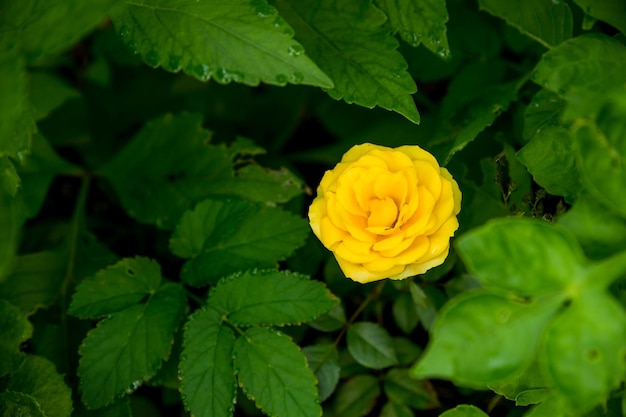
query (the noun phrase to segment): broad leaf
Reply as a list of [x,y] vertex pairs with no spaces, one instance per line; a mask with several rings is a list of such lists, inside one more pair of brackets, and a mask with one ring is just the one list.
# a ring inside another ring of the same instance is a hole
[[503,381],[515,376],[528,367],[536,355],[544,328],[560,306],[560,298],[543,299],[532,303],[524,303],[513,301],[499,295],[492,294],[484,290],[475,290],[463,294],[451,300],[443,307],[432,331],[431,340],[424,354],[412,370],[413,375],[421,379],[428,378],[441,378],[450,379],[459,384],[476,387],[481,387]]
[[498,384],[492,384],[488,387],[498,394],[506,397],[507,399],[515,401],[517,405],[525,406],[538,403],[544,400],[550,395],[552,386],[545,378],[538,361],[536,361],[524,371],[521,375],[514,379]]
[[439,417],[488,417],[488,415],[475,406],[462,404],[464,405],[459,405],[452,409],[448,410],[440,415]]
[[107,268],[99,271],[96,275],[81,282],[73,296],[68,313],[81,318],[95,318],[117,312],[134,305],[156,292],[160,285],[162,279],[160,266],[155,261],[137,256],[136,258],[126,258]]
[[364,366],[374,369],[380,369],[398,364],[398,360],[394,348],[392,340],[387,331],[382,327],[375,323],[365,322],[354,323],[348,330],[347,335],[347,342],[348,350],[357,362]]
[[42,410],[41,407],[32,396],[20,392],[4,391],[0,393],[0,411],[2,411],[4,415],[9,416],[47,417]]
[[33,328],[31,324],[23,313],[15,306],[4,300],[0,300],[0,378],[17,370],[24,360],[25,355],[20,352],[20,345],[32,336]]
[[293,272],[268,270],[260,271],[255,270],[223,279],[211,291],[208,304],[226,316],[229,322],[239,326],[268,325],[280,326],[307,322],[325,313],[336,304],[337,300],[320,281],[311,281],[308,277]]
[[40,120],[44,119],[54,110],[60,106],[69,99],[79,97],[80,93],[75,89],[59,79],[58,77],[54,76],[47,72],[39,71],[29,73],[29,83],[30,99],[33,109],[33,115],[36,120]]
[[315,377],[307,365],[306,358],[297,346],[287,336],[267,328],[251,327],[235,342],[234,353],[235,367],[237,372],[239,383],[249,398],[253,399],[257,406],[266,414],[278,417],[320,417],[322,413],[315,383]]
[[577,243],[564,229],[552,224],[528,218],[496,219],[495,220],[460,237],[456,243],[459,254],[470,271],[486,287],[508,290],[524,295],[532,295],[548,293],[585,278],[583,267],[586,261]]
[[546,89],[542,89],[535,94],[524,112],[524,118],[523,135],[525,140],[529,141],[535,137],[542,129],[553,126],[560,123],[560,117],[566,103],[555,93]]
[[574,0],[575,3],[582,8],[585,13],[590,16],[608,23],[618,29],[624,34],[626,34],[626,3],[612,0]]
[[481,9],[485,10],[494,15],[502,18],[509,24],[548,48],[556,46],[571,37],[573,25],[572,13],[567,3],[560,1],[528,0],[522,0],[502,2],[497,0],[478,0]]
[[21,182],[19,177],[11,160],[7,157],[0,156],[0,228],[3,232],[3,237],[0,241],[0,283],[4,280],[6,276],[12,269],[17,248],[19,230],[21,226],[20,215],[18,201]]
[[419,322],[419,318],[416,306],[410,293],[405,292],[398,295],[393,304],[392,311],[395,323],[404,334],[410,334],[415,328]]
[[381,411],[380,417],[414,417],[413,411],[409,408],[403,405],[401,405],[391,401],[388,401],[383,407]]
[[437,309],[432,298],[423,289],[413,282],[409,282],[409,287],[411,295],[417,314],[422,325],[426,330],[430,330],[437,315]]
[[275,3],[281,14],[295,30],[299,41],[303,44],[308,54],[334,82],[334,87],[327,90],[328,94],[335,99],[357,104],[369,108],[377,106],[400,113],[414,123],[419,123],[419,115],[411,95],[416,92],[416,85],[407,71],[408,64],[396,50],[398,43],[386,30],[384,26],[386,16],[371,3],[339,2],[332,0],[303,0],[295,2],[280,0]]
[[363,417],[368,415],[374,407],[381,392],[378,379],[372,375],[365,374],[356,376],[348,380],[339,387],[332,405],[330,415],[334,417]]
[[249,1],[245,0],[222,2],[214,0],[198,2],[188,2],[180,0],[151,0],[139,3],[127,1],[114,12],[113,20],[120,37],[152,67],[162,66],[166,70],[176,72],[181,70],[204,81],[212,77],[218,82],[227,83],[233,81],[255,86],[261,82],[278,85],[289,83],[311,85],[329,88],[334,84],[304,53],[304,48],[293,38],[293,31],[265,0]]
[[411,377],[408,369],[400,368],[392,368],[385,376],[383,384],[383,388],[386,395],[389,400],[395,403],[405,405],[416,410],[424,410],[436,408],[439,404],[436,393],[428,381],[417,381]]
[[346,317],[344,308],[341,302],[338,302],[335,306],[330,309],[327,313],[312,321],[308,323],[309,326],[317,330],[324,332],[332,332],[341,329],[345,325],[346,321]]
[[[303,191],[302,182],[286,170],[272,171],[245,164],[247,156],[259,153],[257,149],[247,150],[235,142],[232,149],[225,146],[208,144],[212,133],[201,128],[201,119],[198,115],[183,114],[178,116],[167,115],[148,122],[116,156],[101,169],[102,174],[111,182],[127,212],[140,222],[156,224],[159,228],[171,230],[185,211],[209,196],[222,195],[239,196],[249,200],[267,203],[284,203]],[[245,165],[236,170],[234,164]]]
[[54,363],[42,357],[32,355],[28,355],[18,371],[11,374],[5,387],[7,391],[20,392],[28,395],[34,399],[41,409],[43,415],[50,417],[69,417],[72,412],[72,406],[71,391],[65,383],[62,376],[57,371]]
[[443,59],[450,59],[450,51],[446,34],[446,24],[448,17],[445,0],[426,0],[422,1],[400,0],[377,0],[376,4],[388,17],[392,30],[400,35],[406,42],[415,47],[422,44]]
[[242,200],[205,200],[183,216],[170,241],[170,248],[174,254],[187,259],[181,274],[181,279],[190,285],[199,286],[216,283],[219,278],[247,269],[275,267],[277,262],[289,256],[293,250],[304,243],[308,230],[306,222],[301,218],[277,208],[248,203]]
[[334,391],[339,381],[341,368],[338,363],[339,357],[336,347],[330,344],[319,344],[304,347],[302,350],[307,359],[308,365],[315,374],[316,378],[320,401],[325,401]]
[[213,309],[205,308],[192,315],[185,326],[184,346],[179,365],[179,373],[181,380],[181,391],[185,408],[197,417],[225,417],[232,416],[236,384],[232,357],[235,338],[232,329],[222,324],[220,314]]
[[572,410],[582,414],[607,399],[611,391],[619,386],[626,371],[626,364],[623,359],[626,342],[626,313],[621,305],[602,291],[588,291],[572,301],[571,305],[552,323],[547,332],[545,341],[544,362],[556,387],[566,398]]
[[105,319],[86,336],[79,350],[81,357],[77,373],[81,380],[82,400],[91,409],[103,407],[125,393],[131,393],[154,374],[169,355],[174,333],[182,318],[186,307],[186,300],[182,287],[174,284],[165,284],[152,294],[146,303],[132,306]]

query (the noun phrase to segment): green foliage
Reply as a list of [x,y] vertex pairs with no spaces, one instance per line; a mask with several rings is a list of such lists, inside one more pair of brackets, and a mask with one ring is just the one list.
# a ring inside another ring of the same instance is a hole
[[[0,0],[0,416],[109,417],[192,415],[200,417],[267,416],[407,417],[424,414],[451,417],[621,417],[626,415],[626,250],[626,5],[618,0],[417,0],[257,0],[235,1]],[[432,153],[457,181],[463,195],[459,223],[446,262],[419,277],[361,285],[345,278],[331,254],[315,238],[306,222],[307,210],[324,171],[334,167],[348,148],[365,141],[387,146],[418,145]]]

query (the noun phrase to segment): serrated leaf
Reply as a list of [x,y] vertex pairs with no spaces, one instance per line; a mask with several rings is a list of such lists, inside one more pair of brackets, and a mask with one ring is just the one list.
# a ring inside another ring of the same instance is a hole
[[400,368],[393,368],[387,373],[383,382],[383,388],[386,395],[389,400],[395,403],[405,405],[417,410],[426,410],[435,408],[439,406],[439,402],[436,393],[430,384],[426,381],[421,381],[411,378],[408,369]]
[[419,123],[419,115],[411,95],[416,92],[416,85],[407,71],[408,64],[396,50],[398,46],[397,40],[388,34],[384,26],[386,16],[371,3],[338,2],[331,0],[303,0],[295,2],[280,0],[275,3],[282,16],[295,28],[297,38],[304,46],[308,54],[334,82],[334,87],[326,90],[332,98],[370,108],[377,106],[400,113],[414,123]]
[[235,338],[232,329],[222,324],[221,314],[211,308],[205,308],[193,314],[185,326],[184,343],[184,348],[180,359],[179,370],[181,381],[181,392],[184,399],[185,408],[197,417],[227,417],[233,415],[233,405],[236,394],[236,384],[232,357]]
[[511,291],[524,295],[534,295],[548,293],[585,278],[583,267],[586,261],[579,246],[572,236],[559,226],[529,218],[512,218],[495,220],[460,237],[456,243],[459,254],[470,271],[484,286]]
[[288,83],[313,85],[327,88],[332,87],[332,82],[304,52],[302,46],[293,39],[293,31],[281,18],[273,7],[264,0],[249,1],[245,0],[222,2],[216,0],[190,3],[179,0],[152,0],[140,3],[127,2],[115,11],[113,18],[117,31],[124,42],[141,55],[145,62],[152,67],[162,66],[166,70],[176,72],[181,70],[206,82],[211,76],[220,83],[239,82],[254,86],[262,82],[277,85],[284,85]]
[[31,62],[42,58],[56,54],[70,47],[105,18],[107,13],[117,0],[97,0],[86,3],[79,0],[54,0],[43,2],[36,0],[28,0],[17,3],[13,2],[6,2],[0,15],[0,25],[12,31],[11,35],[18,39],[20,47]]
[[236,340],[234,350],[234,361],[239,383],[248,397],[254,400],[257,406],[266,414],[277,417],[320,417],[322,413],[315,384],[315,377],[307,365],[306,358],[297,345],[292,342],[289,337],[268,328],[252,327]]
[[43,415],[50,417],[69,417],[72,412],[72,406],[71,391],[65,383],[62,375],[57,373],[55,365],[48,360],[42,357],[32,355],[28,355],[17,372],[11,374],[6,385],[8,391],[20,392],[28,395],[33,398],[40,407]]
[[288,271],[262,270],[264,271],[247,271],[242,274],[223,279],[212,290],[209,297],[208,305],[216,309],[226,316],[229,322],[239,326],[268,325],[281,326],[285,325],[298,324],[309,321],[327,312],[336,304],[337,300],[321,282],[311,280],[306,276]]
[[36,400],[30,395],[19,392],[7,391],[0,392],[0,413],[4,416],[11,417],[15,416],[42,417],[46,417]]
[[266,170],[254,165],[245,165],[235,170],[234,163],[241,163],[236,159],[258,153],[258,149],[248,149],[235,143],[235,148],[208,144],[212,133],[201,128],[201,117],[197,115],[183,114],[177,116],[167,115],[149,121],[117,155],[101,169],[102,174],[111,182],[127,212],[140,222],[156,224],[161,229],[172,230],[184,212],[209,196],[224,195],[239,196],[248,200],[266,203],[284,203],[303,191],[302,182],[285,169],[276,171]]
[[0,378],[17,370],[23,361],[25,356],[20,352],[20,345],[32,336],[33,328],[31,324],[26,317],[17,307],[5,300],[0,300]]
[[392,340],[387,331],[382,327],[375,323],[367,322],[354,323],[348,330],[347,335],[347,342],[348,350],[357,362],[364,366],[374,369],[380,369],[398,364],[398,360],[394,349]]
[[394,33],[398,33],[406,42],[415,47],[421,44],[440,57],[446,60],[450,58],[450,51],[446,34],[446,24],[448,17],[445,0],[425,0],[421,1],[401,0],[376,0],[376,4],[387,16],[391,27]]
[[500,2],[496,0],[478,0],[480,8],[503,19],[509,24],[543,45],[549,49],[572,37],[573,22],[571,10],[566,2],[558,1],[530,0],[523,0],[504,2]]
[[574,0],[575,3],[582,8],[585,14],[608,23],[618,29],[624,34],[626,34],[626,3],[612,0]]
[[338,363],[339,359],[338,353],[335,346],[329,344],[318,344],[304,347],[302,351],[305,355],[310,369],[314,372],[316,377],[320,401],[325,401],[334,391],[339,380],[341,368]]
[[604,35],[596,34],[585,34],[571,39],[545,53],[532,74],[533,81],[547,89],[557,93],[569,103],[563,116],[566,119],[592,116],[595,112],[599,103],[603,103],[607,93],[626,83],[626,72],[619,70],[626,65],[626,46],[614,39]]
[[572,410],[582,413],[605,401],[613,389],[617,388],[624,377],[626,366],[623,359],[626,342],[626,313],[621,305],[602,291],[587,291],[572,302],[567,309],[552,323],[547,332],[545,342],[544,363],[552,378],[557,389],[564,395]]
[[358,375],[344,382],[339,388],[332,405],[330,415],[334,417],[362,417],[368,415],[375,405],[377,400],[380,395],[380,388],[378,379],[371,375]]
[[57,77],[47,72],[39,71],[29,72],[29,85],[30,99],[33,109],[33,117],[37,120],[41,120],[45,118],[54,110],[64,103],[66,100],[80,96],[80,92],[62,81]]
[[459,405],[452,409],[448,410],[440,415],[439,417],[487,417],[489,416],[477,407],[472,405],[468,405],[462,404],[464,405]]
[[182,319],[186,306],[186,300],[182,287],[175,284],[165,284],[149,297],[146,303],[132,306],[101,321],[97,327],[88,333],[79,350],[81,357],[78,368],[83,401],[87,407],[93,409],[105,406],[124,393],[130,393],[155,374],[162,362],[168,357],[176,328]]
[[80,318],[95,318],[117,312],[134,305],[156,292],[162,281],[160,265],[154,261],[140,256],[135,258],[125,258],[90,277],[79,284],[72,298],[68,313]]
[[185,213],[170,240],[170,248],[175,255],[188,259],[183,267],[180,278],[189,285],[200,286],[215,283],[220,278],[244,270],[255,268],[267,268],[274,267],[278,261],[286,258],[298,247],[302,245],[309,230],[305,221],[301,218],[278,208],[259,205],[232,199],[234,200],[206,200],[199,204],[191,211]]

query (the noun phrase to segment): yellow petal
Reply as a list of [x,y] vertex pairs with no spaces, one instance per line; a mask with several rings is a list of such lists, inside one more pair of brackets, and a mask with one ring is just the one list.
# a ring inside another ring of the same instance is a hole
[[415,238],[410,247],[396,257],[396,261],[405,265],[413,263],[420,260],[423,255],[426,254],[429,248],[429,239],[423,236],[420,236]]
[[435,199],[435,200],[439,199],[441,191],[442,183],[442,179],[440,175],[440,170],[435,168],[431,165],[426,162],[422,161],[416,161],[415,166],[418,177],[418,184],[421,186],[426,186]]
[[[397,247],[404,241],[404,233],[401,231],[396,231],[396,233],[390,236],[383,238],[379,238],[377,242],[373,244],[372,249],[376,251],[386,251],[391,250]],[[383,254],[383,256],[389,256],[384,254]]]
[[[398,258],[401,253],[402,253],[412,245],[415,238],[407,238],[409,239],[404,239],[399,243],[397,245],[386,250],[380,250],[379,252],[383,257],[392,258]],[[403,262],[399,259],[398,263],[404,264],[408,262]]]
[[370,201],[370,208],[371,212],[366,223],[368,227],[393,227],[397,219],[398,213],[398,209],[394,201],[390,197],[383,200],[378,200],[378,199]]
[[362,143],[364,144],[355,145],[344,154],[340,162],[352,162],[356,161],[364,155],[372,150],[377,149],[388,149],[382,146],[369,143]]
[[374,188],[374,194],[378,199],[392,198],[397,206],[400,207],[405,203],[408,191],[408,185],[406,179],[402,173],[395,173],[382,175],[375,179]]
[[411,217],[411,218],[406,221],[406,227],[402,227],[407,236],[414,236],[421,235],[427,227],[431,217],[433,208],[435,205],[435,200],[429,190],[424,186],[420,186],[418,189],[419,200],[418,207]]
[[411,160],[416,161],[423,161],[427,162],[434,167],[437,168],[440,166],[434,156],[420,147],[416,145],[404,145],[394,149],[407,155]]
[[458,183],[454,180],[452,176],[446,168],[441,168],[441,174],[443,178],[447,179],[451,183],[454,202],[454,214],[459,214],[461,206],[462,196]]

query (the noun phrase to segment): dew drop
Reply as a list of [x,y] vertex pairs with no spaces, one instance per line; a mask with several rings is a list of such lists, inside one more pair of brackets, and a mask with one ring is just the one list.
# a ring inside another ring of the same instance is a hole
[[302,46],[295,44],[297,45],[292,45],[288,47],[288,54],[291,56],[296,57],[301,55],[304,53],[304,49]]
[[210,77],[212,73],[211,67],[207,65],[203,64],[199,65],[196,65],[193,67],[192,74],[199,78],[199,79],[203,81],[207,81]]
[[279,16],[274,20],[273,25],[276,28],[280,28],[284,26],[285,25],[285,21]]
[[153,67],[157,67],[159,63],[160,56],[156,50],[151,50],[145,55],[144,59],[147,64]]
[[295,33],[292,28],[288,27],[282,32],[286,35],[291,38],[292,37],[293,37]]
[[131,33],[131,32],[130,28],[126,25],[123,25],[118,32],[120,37],[124,40],[126,40],[130,37]]
[[261,0],[253,0],[249,3],[254,9],[258,16],[264,18],[274,15],[272,7],[268,5],[265,1]]
[[181,56],[174,55],[170,55],[169,62],[170,69],[173,71],[179,71],[181,68]]
[[276,76],[276,82],[280,84],[284,84],[287,83],[288,79],[286,75],[282,74],[280,74]]
[[451,54],[449,49],[447,48],[441,48],[437,50],[437,55],[442,59],[445,61],[449,61],[451,58]]
[[295,84],[299,84],[300,83],[304,80],[304,76],[302,73],[298,72],[294,72],[290,77],[290,82]]

